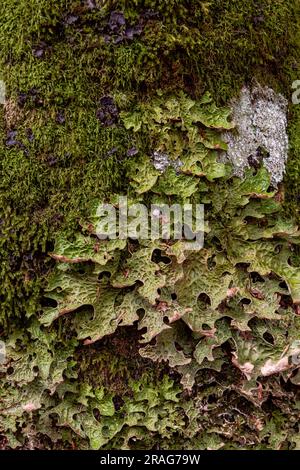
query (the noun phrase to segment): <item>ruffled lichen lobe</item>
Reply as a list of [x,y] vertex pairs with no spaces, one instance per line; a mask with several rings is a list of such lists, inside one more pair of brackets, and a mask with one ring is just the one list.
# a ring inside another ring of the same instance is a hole
[[[299,151],[300,107],[290,103],[291,83],[299,78],[299,2],[294,0],[213,0],[209,2],[181,0],[58,0],[3,0],[0,7],[0,78],[6,85],[6,99],[0,110],[2,138],[0,144],[0,253],[1,259],[0,308],[1,340],[5,341],[7,361],[1,365],[1,392],[0,430],[3,448],[97,449],[102,448],[146,449],[299,448],[299,417],[297,360],[299,321],[299,258],[296,226],[291,219],[297,217],[300,191]],[[190,198],[207,205],[208,217],[205,252],[187,255],[180,247],[99,246],[89,228],[93,204],[126,193],[140,200],[160,197],[181,202]],[[245,179],[233,178],[229,167],[219,162],[219,154],[227,148],[220,135],[227,128],[230,162],[238,161],[238,173]],[[216,117],[217,108],[233,101],[234,131],[229,108]],[[286,162],[284,207],[282,186],[274,187],[281,180]],[[240,90],[244,104],[242,115],[238,110]],[[109,264],[102,264],[107,255],[115,257]],[[271,172],[272,188],[267,170],[261,167],[262,161]],[[287,153],[286,126],[290,145]],[[243,133],[247,144],[242,148]]]

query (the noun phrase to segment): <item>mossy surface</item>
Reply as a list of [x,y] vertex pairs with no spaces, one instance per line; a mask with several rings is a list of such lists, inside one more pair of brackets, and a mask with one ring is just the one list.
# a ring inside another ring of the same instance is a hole
[[[0,109],[0,118],[2,137],[0,144],[0,253],[1,260],[0,309],[1,337],[6,338],[9,333],[20,327],[25,330],[32,320],[42,309],[41,301],[48,274],[54,264],[48,254],[52,249],[58,233],[74,234],[78,227],[78,221],[86,216],[92,199],[105,199],[108,194],[127,191],[126,169],[128,165],[128,151],[136,146],[140,153],[149,152],[150,144],[147,131],[135,136],[126,130],[118,114],[132,111],[138,104],[151,101],[159,89],[165,93],[183,90],[196,99],[209,90],[218,104],[224,104],[237,93],[243,84],[256,80],[275,89],[290,99],[292,81],[300,78],[299,9],[297,0],[217,0],[207,1],[169,0],[107,0],[3,0],[0,7],[0,78],[6,83],[7,101]],[[292,215],[297,217],[300,191],[299,161],[300,155],[300,106],[290,106],[290,154],[286,178],[286,206]],[[85,351],[79,353],[87,356],[78,372],[80,379],[86,374],[89,384],[106,387],[111,394],[119,394],[121,390],[111,389],[111,375],[118,375],[121,389],[128,378],[117,371],[109,372],[107,380],[100,383],[93,377],[95,364]],[[280,412],[272,419],[268,436],[278,436],[278,421],[288,422],[288,408],[283,397]],[[129,360],[129,370],[140,367],[142,373],[149,370],[149,364],[133,356]],[[125,25],[109,24],[111,12],[124,12]],[[102,111],[101,98],[113,97],[116,108]],[[100,348],[100,364],[110,362],[109,353]],[[153,446],[160,437],[158,432],[144,446]],[[123,370],[124,360],[116,359],[115,368]],[[179,435],[178,445],[190,446]],[[213,434],[213,445],[218,447],[218,436]],[[124,33],[129,27],[134,30],[124,38]],[[159,370],[160,378],[169,370]],[[279,385],[271,383],[270,388],[278,389]],[[285,442],[283,434],[278,442]]]
[[[289,213],[296,217],[298,224],[300,220],[299,213],[300,179],[300,104],[294,104],[290,102],[289,123],[289,142],[290,140],[289,156],[286,169],[285,185],[286,191],[286,207]],[[299,80],[300,72],[300,7],[299,3],[295,3],[294,13],[296,20],[296,27],[294,32],[293,47],[293,53],[291,57],[288,57],[286,61],[287,65],[286,72],[290,85]]]

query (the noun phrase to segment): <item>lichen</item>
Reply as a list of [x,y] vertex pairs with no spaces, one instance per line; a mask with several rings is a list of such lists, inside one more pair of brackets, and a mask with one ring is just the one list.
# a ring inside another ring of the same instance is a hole
[[171,160],[168,156],[167,154],[155,151],[153,153],[153,165],[155,169],[161,172],[164,172],[169,166],[173,167],[177,172],[183,164],[179,159],[175,160]]
[[271,174],[271,181],[275,186],[282,181],[284,175],[288,152],[287,119],[287,100],[280,95],[276,95],[271,89],[256,86],[251,91],[247,88],[243,88],[239,98],[232,103],[232,117],[237,129],[237,136],[228,133],[223,136],[228,145],[228,149],[222,161],[229,161],[233,164],[236,175],[242,177],[245,169],[251,166],[259,165],[261,161]]
[[[230,347],[237,351],[236,366],[226,356],[228,345],[214,347],[207,339],[205,348],[199,347],[195,356],[204,363],[183,364],[186,352],[180,351],[172,344],[175,360],[181,360],[176,372],[163,362],[158,365],[138,354],[140,335],[136,325],[118,327],[115,332],[90,345],[82,345],[76,335],[85,335],[83,320],[92,315],[91,307],[59,317],[47,328],[39,323],[41,311],[55,306],[45,296],[49,278],[56,273],[55,248],[59,248],[59,240],[67,240],[69,249],[75,241],[82,257],[90,256],[90,261],[82,261],[84,272],[102,260],[104,252],[92,253],[80,249],[80,222],[88,221],[94,200],[105,200],[115,193],[134,195],[139,188],[138,198],[145,198],[152,188],[172,198],[183,198],[198,188],[204,196],[208,188],[217,214],[226,215],[222,220],[225,245],[232,232],[243,238],[257,236],[252,223],[240,227],[242,207],[230,198],[232,191],[226,181],[228,168],[218,163],[216,154],[227,147],[219,136],[207,129],[200,139],[206,150],[195,158],[186,154],[178,176],[173,167],[188,143],[178,140],[178,128],[168,141],[161,140],[160,124],[153,122],[153,99],[185,93],[189,103],[198,101],[207,90],[218,105],[225,104],[254,79],[289,98],[292,81],[299,79],[299,3],[295,0],[230,1],[144,0],[3,0],[0,7],[0,78],[6,84],[6,103],[0,106],[1,143],[0,176],[1,338],[6,344],[8,363],[1,367],[1,448],[87,448],[91,447],[145,449],[293,448],[299,446],[297,387],[300,374],[290,370],[267,377],[260,376],[255,400],[240,389],[250,368],[240,361],[255,363],[254,374],[282,365],[276,352],[272,363],[258,363],[246,332],[244,344],[236,334]],[[263,274],[266,285],[257,276],[251,296],[252,305],[264,303],[266,315],[273,316],[278,289],[287,323],[296,317],[287,288],[290,281],[295,293],[294,271],[299,264],[298,248],[292,244],[281,253],[279,279]],[[284,210],[294,216],[298,214],[299,179],[299,115],[297,107],[289,106],[289,128],[290,148],[285,183],[286,200]],[[289,246],[289,236],[295,241],[293,223],[276,222],[277,205],[269,195],[266,200],[250,198],[246,222],[253,221],[258,214],[269,221],[269,225],[259,227],[259,233],[271,248],[274,230],[285,234],[282,245]],[[273,325],[274,319],[260,319],[268,330],[252,317],[250,327],[255,327],[255,341],[260,347],[280,350],[285,340],[293,345],[293,327],[285,323],[281,326],[290,332],[287,339]],[[134,132],[123,125],[123,112],[132,119],[137,110],[145,110],[151,125]],[[166,154],[171,163],[164,176],[152,166],[154,152]],[[178,261],[185,254],[175,249],[167,254]],[[248,250],[240,255],[240,264],[250,255],[257,261],[256,254]],[[160,337],[160,351],[167,347],[169,338]],[[217,326],[226,333],[226,321],[216,319]],[[236,301],[232,285],[229,289],[230,305]],[[202,173],[206,175],[206,188],[198,185]],[[217,236],[209,241],[218,251],[220,247]],[[153,298],[153,288],[140,290]],[[184,376],[183,386],[193,390],[185,393],[179,383]],[[143,322],[154,330],[148,315]],[[272,271],[279,267],[274,254]],[[222,212],[223,202],[228,200],[228,208]],[[205,321],[212,324],[211,316],[205,315]],[[203,359],[204,352],[215,361]],[[275,198],[282,200],[282,188]],[[277,338],[274,345],[268,334]],[[251,182],[256,175],[247,174]],[[197,113],[197,119],[208,116]],[[241,327],[241,317],[235,322]]]

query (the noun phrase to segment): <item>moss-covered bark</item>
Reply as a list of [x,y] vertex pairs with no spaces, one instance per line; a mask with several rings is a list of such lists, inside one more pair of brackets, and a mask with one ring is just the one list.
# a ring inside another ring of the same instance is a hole
[[[142,103],[149,103],[156,94],[183,91],[197,100],[208,90],[219,105],[224,104],[237,93],[243,84],[255,80],[272,87],[291,100],[292,82],[300,77],[299,7],[297,0],[219,0],[205,1],[171,0],[167,1],[149,0],[4,0],[0,7],[0,77],[6,84],[7,100],[0,110],[2,138],[0,144],[0,248],[1,266],[0,301],[1,337],[5,339],[18,328],[24,329],[24,342],[33,342],[32,321],[40,316],[43,305],[42,299],[48,276],[55,264],[48,254],[52,249],[59,233],[74,236],[79,226],[78,221],[87,215],[91,202],[96,198],[103,200],[108,194],[128,191],[127,171],[130,149],[138,143],[140,153],[149,152],[150,144],[148,131],[144,130],[136,137],[124,127],[119,113],[132,111]],[[176,445],[187,447],[199,446],[216,447],[223,445],[215,430],[219,424],[218,417],[231,399],[242,412],[245,405],[235,390],[237,378],[232,377],[232,387],[218,385],[227,372],[201,373],[191,398],[180,394],[180,406],[175,405],[178,398],[177,385],[160,385],[170,373],[177,383],[180,377],[165,367],[150,375],[151,363],[138,357],[136,350],[125,361],[121,345],[136,341],[138,334],[129,328],[97,346],[86,349],[76,345],[78,388],[85,380],[91,387],[102,386],[110,394],[139,400],[132,384],[137,380],[146,381],[156,413],[180,415],[183,420],[191,420],[186,432],[178,431]],[[270,390],[270,398],[253,418],[249,415],[243,423],[246,444],[227,419],[224,434],[231,436],[225,441],[228,447],[246,446],[287,447],[299,443],[296,438],[295,407],[287,403],[296,399],[295,385],[281,385],[276,378],[264,379],[264,390]],[[300,189],[299,157],[300,153],[300,106],[290,105],[290,153],[286,178],[286,206],[293,217],[297,217]],[[49,431],[49,422],[42,422],[35,430],[44,446],[68,447],[75,436],[66,434],[64,440]],[[213,411],[199,426],[199,436],[193,428],[192,400],[208,403],[217,402],[218,414]],[[170,446],[167,429],[161,429],[141,436],[141,447],[151,447],[163,438],[161,446]],[[26,440],[20,430],[24,418],[21,413],[18,424],[5,421],[5,438],[10,438],[8,445],[16,445],[15,436],[26,446]],[[58,345],[62,347],[69,323],[59,320],[50,334],[58,335]],[[90,390],[77,392],[81,400],[95,400]],[[118,438],[130,443],[130,426],[137,427],[137,422],[133,420],[126,433]],[[83,438],[79,438],[78,447],[90,446]],[[37,417],[34,413],[29,416],[35,427]],[[213,438],[204,431],[208,422]],[[176,427],[176,418],[165,425]],[[164,387],[174,394],[168,399]],[[109,446],[121,445],[117,438]],[[69,356],[70,363],[74,359],[72,351]],[[40,437],[46,430],[49,437]],[[110,96],[114,101],[102,100]]]

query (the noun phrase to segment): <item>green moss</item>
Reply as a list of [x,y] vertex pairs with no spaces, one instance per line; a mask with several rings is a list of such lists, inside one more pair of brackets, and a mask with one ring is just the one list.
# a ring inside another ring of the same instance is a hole
[[[4,110],[1,105],[0,113],[2,138],[0,142],[0,255],[1,259],[0,308],[1,335],[27,324],[25,318],[39,314],[46,273],[54,266],[48,254],[59,231],[73,234],[79,219],[86,215],[91,200],[126,190],[128,182],[125,177],[127,150],[135,145],[142,155],[150,148],[147,128],[135,138],[119,123],[107,128],[102,126],[96,116],[100,97],[107,95],[113,96],[120,111],[129,112],[141,101],[149,101],[159,88],[166,92],[181,89],[198,98],[207,89],[218,103],[224,103],[234,95],[244,83],[256,79],[290,97],[292,80],[298,79],[299,39],[296,32],[298,15],[297,0],[212,0],[208,2],[181,0],[94,0],[98,8],[91,10],[81,0],[2,0],[0,8],[0,78],[5,81],[9,100]],[[120,353],[112,362],[110,348],[108,353],[100,350],[98,362],[97,351],[90,353],[80,351],[82,363],[80,381],[86,376],[92,385],[104,385],[114,393],[114,378],[117,372],[120,376],[117,386],[123,387],[128,377],[124,371],[145,367],[149,374],[148,364],[137,362],[136,355],[131,356],[128,365]],[[300,109],[291,107],[290,136],[291,148],[286,180],[287,206],[291,213],[296,214],[300,190],[299,163],[300,144],[299,139]],[[143,33],[130,40],[117,43],[105,42],[101,29],[106,26],[111,10],[123,11],[128,25],[137,25],[141,14],[150,9],[159,14],[144,21]],[[208,447],[218,446],[219,439],[215,435],[212,442],[203,435],[194,437],[194,446],[206,441]],[[5,145],[10,130],[17,130],[16,139],[27,148]],[[95,364],[105,374],[98,383],[93,375]],[[159,433],[149,437],[149,448],[161,440]],[[69,25],[65,20],[70,12],[79,18]],[[65,123],[59,124],[56,119],[59,112],[65,113]],[[26,103],[18,104],[21,92],[27,95]],[[185,439],[178,436],[178,445],[187,446]],[[42,49],[42,56],[38,58],[34,52]],[[35,139],[30,140],[30,128]],[[272,428],[270,434],[278,432]]]
[[[289,213],[296,217],[298,223],[300,223],[299,213],[300,179],[300,105],[290,103],[289,128],[289,140],[290,142],[289,157],[286,170],[285,186],[286,194],[286,203],[285,205]],[[286,72],[290,83],[289,90],[289,97],[291,101],[292,89],[292,83],[297,80],[299,80],[300,74],[300,5],[298,4],[294,11],[295,18],[298,19],[297,24],[297,28],[295,29],[293,53],[287,60],[287,68]]]
[[[102,341],[88,347],[80,347],[76,353],[75,358],[79,365],[80,374],[79,378],[93,387],[104,387],[108,392],[118,396],[130,395],[130,390],[129,383],[133,381],[137,381],[144,376],[154,383],[158,377],[162,378],[164,374],[169,373],[169,368],[165,365],[158,365],[154,370],[152,361],[142,358],[138,353],[138,341],[141,336],[135,327],[125,327],[120,329],[112,336],[108,336]],[[66,323],[64,320],[63,329],[65,331]],[[70,324],[67,328],[71,328]]]
[[286,206],[289,213],[295,216],[299,224],[300,221],[299,216],[300,190],[300,105],[294,105],[292,112],[293,118],[289,128],[289,132],[290,146],[288,164],[287,164],[285,181],[286,195]]

